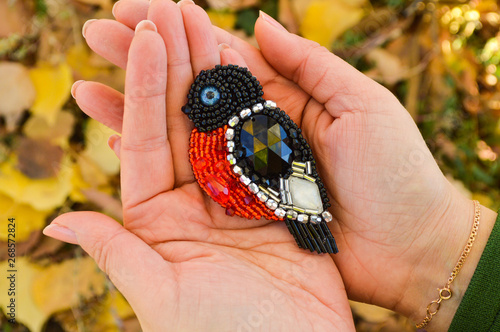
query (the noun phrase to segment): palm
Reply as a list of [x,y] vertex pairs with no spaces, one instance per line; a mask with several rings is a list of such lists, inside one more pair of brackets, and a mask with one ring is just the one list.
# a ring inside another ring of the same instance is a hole
[[[220,207],[206,198],[196,183],[190,183],[160,195],[151,200],[125,212],[128,228],[138,235],[166,260],[173,263],[172,269],[176,272],[174,289],[164,286],[173,284],[171,278],[148,280],[143,281],[160,290],[159,294],[155,292],[143,295],[149,308],[154,307],[155,311],[136,309],[145,322],[155,322],[155,327],[143,323],[143,328],[155,331],[162,331],[168,329],[154,318],[158,310],[163,313],[161,322],[168,322],[169,330],[207,331],[211,329],[203,318],[191,319],[195,313],[201,313],[217,323],[212,329],[219,331],[234,330],[235,322],[227,317],[238,317],[237,328],[243,330],[250,327],[262,330],[313,330],[333,330],[346,331],[352,325],[349,308],[345,300],[345,292],[338,272],[327,256],[312,256],[297,248],[282,224],[250,221],[226,216]],[[198,301],[193,310],[192,298]]]
[[[271,84],[264,84],[264,91],[273,96],[286,96],[277,101],[301,127],[312,148],[323,178],[333,201],[333,214],[339,226],[333,226],[334,235],[338,238],[341,254],[334,257],[351,297],[366,301],[373,297],[379,285],[389,278],[394,284],[394,288],[401,288],[409,279],[406,267],[388,272],[385,267],[393,264],[396,258],[417,263],[421,254],[404,256],[414,243],[431,234],[420,234],[414,230],[425,225],[415,224],[414,220],[428,220],[434,209],[446,200],[446,181],[429,152],[414,122],[400,103],[386,89],[370,81],[365,88],[360,87],[353,91],[347,90],[336,93],[335,106],[331,107],[315,101],[313,97],[283,76],[277,76]],[[418,182],[428,178],[428,183]],[[335,118],[330,114],[342,114]],[[379,305],[392,305],[387,302]],[[375,94],[377,98],[369,98]]]
[[[272,50],[261,45],[263,53],[217,29],[218,42],[228,42],[244,56],[244,60],[237,57],[221,60],[247,66],[264,86],[265,98],[275,100],[303,130],[305,136],[311,145],[323,179],[332,197],[332,210],[337,222],[330,223],[342,254],[334,257],[352,296],[367,301],[373,296],[382,280],[389,278],[398,289],[408,276],[393,270],[391,275],[384,268],[389,260],[394,260],[419,238],[411,231],[418,226],[411,222],[432,213],[433,206],[428,205],[444,190],[444,182],[416,127],[402,106],[384,89],[353,70],[342,68],[344,77],[338,77],[340,87],[327,99],[319,80],[302,89],[295,82],[307,83],[301,63],[297,63],[298,72],[280,71],[279,60],[273,60]],[[174,266],[178,299],[191,298],[216,300],[212,314],[248,312],[237,305],[231,295],[243,292],[254,301],[267,300],[271,289],[285,295],[287,306],[276,306],[276,310],[285,310],[287,315],[305,315],[307,323],[322,321],[338,326],[348,326],[349,309],[341,290],[343,286],[338,273],[328,256],[314,256],[296,247],[283,224],[264,221],[251,221],[225,216],[224,210],[205,196],[195,182],[187,160],[188,140],[191,127],[180,112],[181,98],[167,98],[166,122],[169,126],[169,145],[158,163],[150,163],[147,168],[126,169],[125,165],[139,158],[130,156],[140,146],[126,141],[126,115],[124,121],[122,152],[123,173],[122,178],[125,226]],[[177,62],[171,67],[178,72],[173,76],[169,62],[169,76],[186,78],[167,86],[167,96],[184,96],[193,78],[192,73],[215,65],[220,60],[218,51],[213,49],[214,40],[208,40],[206,45],[191,47],[197,33],[204,34],[207,29],[195,18],[191,24],[187,15],[183,15],[190,48],[191,64],[179,62],[186,55],[176,43],[169,48],[170,39],[177,40],[185,31],[177,30],[174,9],[163,10],[165,17],[153,18],[165,40],[170,61],[173,52]],[[110,53],[109,47],[100,47],[99,36],[89,29],[87,39],[96,51],[123,67],[127,64],[127,55],[122,52]],[[390,175],[399,173],[400,157],[409,159],[416,150],[417,161],[413,170],[389,184]],[[127,44],[134,32],[122,30],[110,39]],[[133,27],[141,18],[133,8],[129,8],[125,24]],[[100,29],[100,34],[117,33],[116,22],[102,22],[115,29]],[[423,171],[434,183],[417,183]],[[86,109],[97,118],[103,118],[104,111]],[[178,302],[182,313],[189,313],[189,304]],[[304,310],[303,302],[319,306],[317,310]],[[161,301],[170,315],[175,312],[170,305]],[[143,186],[140,197],[136,196],[138,182]],[[121,129],[121,123],[110,124],[117,129]],[[172,169],[173,177],[163,169]],[[209,285],[199,278],[210,279]],[[166,281],[155,279],[158,285]],[[220,291],[229,293],[220,297]],[[159,116],[152,121],[161,122]],[[128,49],[122,44],[118,49]]]

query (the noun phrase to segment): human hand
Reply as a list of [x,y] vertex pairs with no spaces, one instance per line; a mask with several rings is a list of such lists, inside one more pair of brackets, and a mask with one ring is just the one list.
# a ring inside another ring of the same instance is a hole
[[[411,117],[391,93],[316,44],[288,33],[276,23],[263,16],[256,22],[256,37],[262,52],[216,27],[217,43],[226,43],[233,48],[222,53],[238,51],[251,70],[261,81],[267,98],[274,100],[299,124],[312,147],[323,178],[334,200],[332,210],[337,222],[331,223],[341,251],[335,258],[351,298],[390,308],[419,320],[423,318],[426,305],[435,295],[435,288],[446,280],[469,234],[473,213],[473,204],[457,193],[444,177],[434,161]],[[122,67],[128,62],[126,52],[134,25],[146,16],[149,4],[143,0],[120,1],[113,12],[120,23],[102,20],[92,23],[87,30],[87,41],[95,51]],[[83,102],[80,107],[92,116],[106,122],[104,109]],[[119,123],[122,106],[118,101],[111,114],[116,114],[115,124]],[[176,40],[175,36],[163,34],[168,45]],[[117,100],[110,95],[108,100]],[[450,224],[455,231],[450,232]],[[96,93],[105,93],[96,89]]]
[[[207,16],[201,8],[193,5],[183,6],[182,12],[174,2],[158,0],[152,3],[149,15],[157,24],[160,35],[154,31],[155,27],[150,21],[139,22],[129,44],[125,91],[124,96],[100,84],[89,82],[76,84],[72,92],[82,109],[92,105],[94,112],[101,112],[97,118],[122,133],[121,138],[113,137],[110,144],[121,159],[121,184],[124,215],[124,227],[102,214],[90,212],[76,212],[59,216],[44,230],[45,234],[70,243],[78,244],[93,257],[131,304],[144,331],[244,331],[256,329],[270,331],[354,331],[353,321],[341,277],[329,256],[312,255],[298,248],[283,223],[249,220],[227,216],[219,206],[205,196],[193,177],[187,156],[190,127],[187,119],[180,109],[193,78],[200,70],[229,62],[247,66],[237,51],[225,50],[220,54]],[[116,105],[121,105],[120,113],[114,113]]]

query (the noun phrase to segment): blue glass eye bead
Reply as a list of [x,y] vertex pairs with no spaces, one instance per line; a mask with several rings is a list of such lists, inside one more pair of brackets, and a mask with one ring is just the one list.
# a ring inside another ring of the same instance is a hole
[[200,94],[200,98],[202,103],[206,106],[211,106],[216,104],[220,99],[220,93],[216,88],[211,86],[208,86],[203,88]]

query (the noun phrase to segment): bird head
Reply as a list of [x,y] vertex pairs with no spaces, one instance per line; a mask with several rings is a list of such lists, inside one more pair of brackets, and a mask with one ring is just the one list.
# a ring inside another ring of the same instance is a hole
[[201,71],[196,78],[189,91],[187,104],[182,107],[182,111],[187,114],[190,120],[194,122],[195,127],[201,132],[214,130],[225,125],[230,117],[238,113],[243,109],[264,101],[262,97],[263,93],[262,87],[257,79],[249,72],[247,68],[231,65],[225,66],[217,65],[214,69]]

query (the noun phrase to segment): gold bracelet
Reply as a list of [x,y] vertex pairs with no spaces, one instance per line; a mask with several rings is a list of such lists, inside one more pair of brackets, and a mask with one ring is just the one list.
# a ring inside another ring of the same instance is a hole
[[480,205],[478,201],[474,199],[473,203],[475,208],[474,221],[472,229],[467,243],[464,249],[447,282],[443,288],[438,288],[439,294],[439,298],[431,302],[427,307],[427,313],[425,318],[420,324],[416,324],[416,329],[422,329],[427,326],[432,319],[435,314],[439,311],[442,300],[447,300],[451,298],[452,294],[450,286],[456,277],[463,265],[467,257],[470,252],[477,235],[480,219]]

